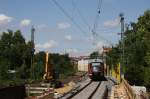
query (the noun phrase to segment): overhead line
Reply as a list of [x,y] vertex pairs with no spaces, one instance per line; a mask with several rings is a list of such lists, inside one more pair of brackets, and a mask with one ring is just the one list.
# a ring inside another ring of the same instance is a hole
[[52,0],[55,5],[67,16],[65,17],[68,17],[72,22],[80,31],[86,35],[87,35],[85,31],[77,24],[74,20],[65,10],[56,0]]
[[[95,38],[99,37],[111,45],[114,45],[111,43],[112,42],[108,40],[98,34],[97,35],[97,30],[96,30],[98,25],[98,21],[101,13],[102,7],[102,0],[99,0],[98,2],[97,13],[95,18],[93,27],[92,32],[94,39],[97,39]],[[95,40],[94,42],[93,44],[95,44]]]
[[99,17],[101,13],[102,4],[102,0],[99,0],[98,5],[97,11],[98,9],[94,23],[93,31],[96,32],[96,30],[98,22]]
[[73,5],[76,9],[78,13],[81,18],[81,19],[83,22],[89,29],[90,31],[90,26],[85,18],[82,13],[78,8],[74,1],[75,0],[72,0],[72,3]]
[[98,0],[98,4],[96,16],[94,22],[93,26],[92,31],[91,31],[94,39],[93,40],[93,45],[96,45],[97,41],[97,36],[99,35],[95,32],[98,32],[96,31],[98,23],[98,20],[101,12],[102,0]]
[[109,45],[113,46],[113,43],[105,38],[99,35],[96,35],[99,37],[108,43],[109,43]]
[[[71,20],[69,21],[73,21],[71,22],[83,33],[85,33],[83,34],[87,36],[87,32],[86,32],[75,22],[74,18],[69,15],[65,10],[56,0],[52,0],[53,3],[63,12],[66,16],[67,17]],[[102,0],[99,0],[98,9],[98,15],[97,13],[94,25],[95,30],[97,27],[97,24],[96,26],[97,22],[97,21],[99,17],[100,12],[101,13],[102,4]],[[112,42],[111,44],[107,39],[100,37],[107,42],[109,42],[109,44],[113,45],[112,44]],[[85,20],[84,22],[86,23]],[[80,12],[80,11],[79,10],[79,12]],[[82,14],[81,15],[82,17]],[[84,20],[84,17],[83,18]],[[95,32],[96,32],[97,31],[95,31]],[[98,35],[97,34],[97,36],[98,36]]]
[[[98,15],[97,13],[96,18],[94,22],[94,29],[98,28],[97,27],[99,15],[100,15],[102,6],[102,0],[99,0],[98,6],[97,10],[98,8]],[[72,0],[72,3],[78,12],[78,13],[80,16],[85,25],[87,25],[89,28],[90,31],[90,26],[86,20],[81,12],[78,8],[74,1]],[[101,35],[96,34],[96,36],[97,36],[104,40],[111,45],[114,45],[112,43],[103,37],[99,36]],[[93,31],[93,32],[97,32],[95,31],[97,30]]]

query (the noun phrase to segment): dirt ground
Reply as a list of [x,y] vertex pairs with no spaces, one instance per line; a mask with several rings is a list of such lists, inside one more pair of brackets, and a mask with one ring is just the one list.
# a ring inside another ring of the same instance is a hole
[[77,72],[75,75],[71,76],[66,79],[61,79],[60,81],[64,84],[66,84],[72,81],[76,83],[77,82],[84,78],[84,76],[87,74],[84,72]]
[[114,99],[129,99],[129,98],[125,89],[122,83],[118,85],[115,85],[114,90]]
[[83,79],[84,79],[84,77],[85,73],[80,72],[76,74],[76,75],[68,77],[67,79],[61,80],[61,82],[65,85],[61,88],[56,88],[55,90],[56,94],[55,92],[56,95],[58,93],[62,95],[70,91],[75,85],[75,84]]

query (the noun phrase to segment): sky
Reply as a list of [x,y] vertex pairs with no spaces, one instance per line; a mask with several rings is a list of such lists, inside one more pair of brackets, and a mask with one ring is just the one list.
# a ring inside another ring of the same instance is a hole
[[[111,46],[117,44],[121,37],[117,34],[120,32],[119,13],[123,13],[125,18],[125,23],[136,22],[139,16],[143,15],[144,11],[150,9],[150,0],[102,0],[101,11],[97,20],[96,21],[96,16],[98,13],[98,4],[99,0],[0,0],[0,36],[4,30],[6,32],[8,28],[14,31],[20,29],[27,42],[31,39],[30,34],[31,36],[31,27],[34,26],[35,30],[35,46],[36,52],[42,51],[46,51],[52,53],[68,53],[72,56],[87,55],[93,51],[97,50],[101,50],[103,46]],[[97,23],[96,32],[97,36],[93,37],[92,32],[95,23]],[[97,42],[94,44],[92,43]]]

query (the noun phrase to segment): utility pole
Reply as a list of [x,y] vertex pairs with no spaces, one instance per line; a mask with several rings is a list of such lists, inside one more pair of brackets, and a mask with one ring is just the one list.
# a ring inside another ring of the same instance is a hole
[[31,51],[31,66],[32,70],[31,71],[31,76],[33,80],[35,78],[34,67],[34,54],[35,50],[34,45],[34,36],[35,30],[34,26],[32,26],[31,31],[31,48],[32,46]]
[[119,17],[120,16],[121,30],[121,53],[122,51],[121,56],[121,69],[120,67],[121,71],[121,78],[124,78],[123,68],[124,66],[124,17],[123,13],[120,13]]

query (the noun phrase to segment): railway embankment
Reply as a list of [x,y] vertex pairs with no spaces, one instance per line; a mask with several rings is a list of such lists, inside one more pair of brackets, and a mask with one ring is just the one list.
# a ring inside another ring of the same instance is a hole
[[[34,98],[43,99],[52,99],[56,97],[56,98],[59,97],[60,97],[65,94],[72,90],[72,89],[77,87],[78,85],[75,84],[78,82],[80,82],[85,79],[85,73],[79,72],[78,73],[65,79],[60,79],[58,80],[60,81],[47,83],[41,82],[29,84],[26,84],[26,92],[28,97],[26,98],[29,99],[36,99]],[[56,84],[57,83],[59,84]]]

